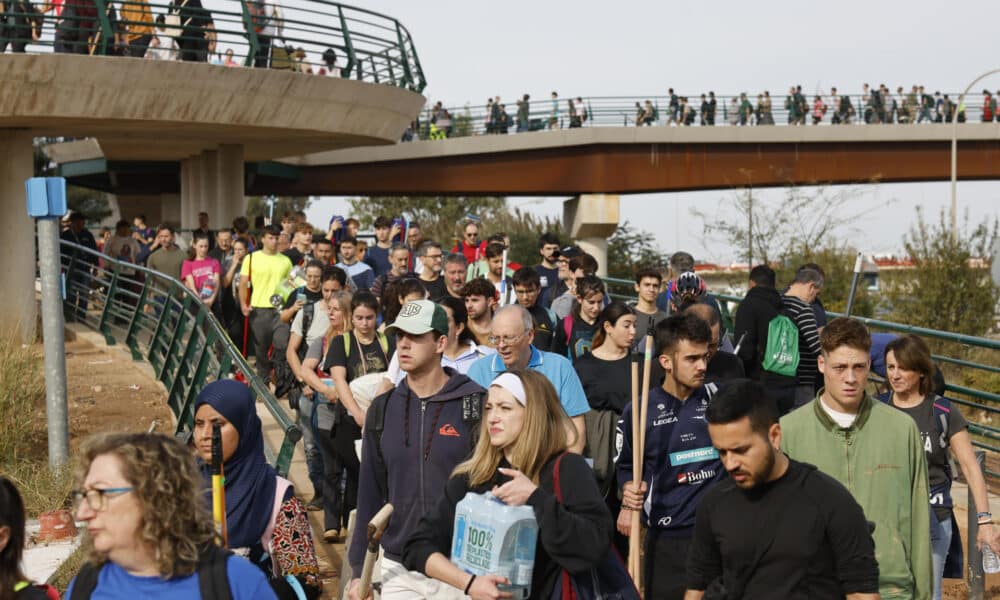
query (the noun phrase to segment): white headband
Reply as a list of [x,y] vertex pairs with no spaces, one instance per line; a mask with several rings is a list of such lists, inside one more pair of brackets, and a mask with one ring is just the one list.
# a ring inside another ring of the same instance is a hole
[[496,386],[504,389],[511,393],[514,397],[522,406],[526,406],[526,393],[521,379],[517,376],[508,372],[504,372],[495,378],[490,386]]

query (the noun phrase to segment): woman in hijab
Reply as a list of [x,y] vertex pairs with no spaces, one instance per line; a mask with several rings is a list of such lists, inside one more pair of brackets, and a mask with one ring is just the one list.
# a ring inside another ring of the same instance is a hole
[[264,571],[279,598],[313,599],[319,597],[321,590],[313,541],[305,507],[295,495],[291,482],[279,476],[265,460],[261,422],[257,415],[253,395],[246,385],[234,380],[220,380],[208,384],[197,397],[195,405],[194,442],[201,461],[201,469],[209,490],[213,424],[218,423],[221,429],[225,482],[226,522],[230,549],[245,556]]

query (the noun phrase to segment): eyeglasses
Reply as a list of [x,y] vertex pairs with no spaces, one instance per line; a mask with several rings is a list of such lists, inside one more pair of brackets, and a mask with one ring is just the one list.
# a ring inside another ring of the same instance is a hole
[[505,346],[512,346],[522,339],[529,332],[525,331],[520,334],[515,336],[498,336],[490,335],[487,339],[489,343],[495,346],[499,346],[502,344]]
[[73,504],[74,510],[78,509],[85,499],[90,508],[97,512],[103,511],[107,506],[107,498],[110,493],[115,497],[133,491],[134,487],[119,487],[117,488],[95,488],[84,491],[75,489],[72,493]]
[[465,237],[469,238],[473,238],[478,237],[478,233],[467,233],[466,232]]
[[441,259],[443,258],[443,254],[436,254],[434,255],[425,255],[425,258],[434,259]]

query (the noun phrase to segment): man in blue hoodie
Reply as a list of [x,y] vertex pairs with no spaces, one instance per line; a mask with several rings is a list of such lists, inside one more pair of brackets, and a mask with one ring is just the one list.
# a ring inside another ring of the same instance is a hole
[[714,384],[704,385],[711,331],[705,320],[691,314],[679,314],[667,318],[655,326],[656,358],[666,373],[662,386],[651,389],[649,394],[641,485],[637,488],[633,483],[632,432],[631,424],[632,404],[627,405],[619,420],[617,434],[619,454],[616,460],[618,483],[623,490],[622,510],[618,519],[618,530],[624,535],[639,535],[630,531],[632,511],[641,510],[646,525],[644,582],[646,597],[667,600],[682,600],[685,592],[685,565],[692,540],[698,503],[712,484],[723,477],[723,469],[707,429],[706,410],[715,388]]
[[462,592],[416,572],[408,571],[401,563],[403,546],[422,516],[433,508],[455,466],[469,455],[474,448],[485,390],[466,376],[441,366],[441,357],[447,344],[448,318],[442,307],[426,300],[405,303],[394,323],[385,332],[396,337],[396,353],[400,367],[407,375],[396,388],[375,399],[367,412],[363,436],[356,523],[347,558],[354,576],[348,588],[350,599],[359,600],[359,579],[367,547],[366,525],[384,504],[391,503],[395,509],[382,538],[382,598],[407,597],[462,598]]

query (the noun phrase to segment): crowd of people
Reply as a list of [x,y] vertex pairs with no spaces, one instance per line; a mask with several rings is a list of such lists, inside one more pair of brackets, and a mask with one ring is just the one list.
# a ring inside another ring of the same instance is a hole
[[[258,375],[289,401],[302,430],[312,498],[275,474],[264,461],[259,419],[248,387],[232,379],[210,383],[197,395],[191,449],[154,435],[105,436],[87,446],[78,480],[77,517],[88,522],[90,563],[73,584],[75,588],[191,590],[205,583],[192,576],[222,559],[210,546],[211,524],[198,499],[208,477],[212,425],[221,426],[230,548],[239,549],[225,564],[234,597],[265,587],[281,596],[299,588],[305,598],[318,593],[317,568],[305,511],[323,511],[325,542],[342,542],[349,511],[364,525],[388,502],[396,509],[382,539],[382,597],[497,598],[509,582],[498,574],[467,574],[449,561],[456,504],[468,493],[489,492],[506,504],[532,506],[539,528],[531,597],[551,598],[568,575],[599,570],[613,546],[626,554],[636,512],[645,531],[642,584],[650,598],[940,598],[941,580],[962,564],[952,503],[949,453],[960,465],[972,492],[979,524],[977,543],[1000,552],[1000,540],[963,414],[948,402],[926,343],[914,335],[871,334],[859,320],[827,317],[820,298],[827,277],[819,264],[804,264],[781,286],[769,265],[754,266],[730,331],[691,254],[676,251],[666,265],[649,265],[635,271],[635,302],[611,301],[596,258],[550,232],[539,235],[537,264],[525,266],[509,261],[510,240],[502,231],[483,238],[481,222],[462,222],[454,246],[425,238],[418,223],[382,215],[374,220],[374,243],[360,241],[358,219],[332,218],[326,231],[317,231],[298,213],[251,232],[245,217],[213,233],[203,213],[187,253],[178,248],[170,226],[147,227],[141,216],[101,235],[105,254],[127,262],[141,262],[181,281],[211,309],[254,362]],[[362,524],[349,542],[350,598],[361,600],[358,580],[367,545]],[[649,377],[646,422],[633,429],[634,389]],[[63,239],[87,245],[81,215],[71,215]],[[873,371],[885,382],[876,390],[867,381]],[[652,358],[648,364],[632,362],[643,351]],[[249,577],[243,558],[260,567]]]
[[[26,53],[28,44],[41,42],[46,19],[54,21],[54,52],[76,54],[100,54],[162,60],[205,62],[232,67],[244,66],[244,57],[237,57],[232,47],[222,50],[218,43],[218,31],[211,11],[199,0],[171,0],[162,14],[154,14],[148,0],[106,0],[102,2],[112,35],[107,35],[101,24],[96,0],[56,0],[52,2],[34,2],[30,0],[13,0],[0,3],[0,53],[9,45],[13,53]],[[246,4],[257,50],[248,62],[258,68],[288,69],[305,73],[339,77],[341,72],[336,50],[328,48],[320,56],[322,63],[310,61],[304,48],[290,45],[285,39],[283,9],[271,0],[249,0]]]
[[[859,95],[844,95],[833,86],[828,94],[817,92],[811,95],[804,93],[801,85],[792,86],[776,108],[768,89],[755,97],[745,92],[726,98],[717,98],[714,91],[700,94],[700,98],[678,94],[670,87],[663,99],[637,101],[625,120],[635,126],[711,126],[726,124],[732,126],[764,126],[776,124],[776,116],[784,116],[788,125],[853,124],[908,124],[949,122],[955,115],[960,123],[967,120],[965,102],[936,91],[932,94],[921,85],[913,85],[908,91],[899,85],[894,93],[884,84],[874,88],[865,82]],[[564,105],[556,92],[552,92],[543,112],[531,114],[530,94],[516,100],[516,110],[513,116],[499,96],[488,99],[482,113],[473,114],[472,130],[486,134],[504,134],[551,129],[582,127],[588,121],[602,118],[609,124],[621,124],[625,106],[607,107],[603,100],[595,108],[581,97],[567,99]],[[414,122],[403,137],[406,142],[417,138],[442,139],[458,135],[471,135],[468,131],[456,132],[454,114],[439,101],[427,111],[427,123]],[[1000,94],[983,89],[979,115],[981,122],[1000,121],[997,100]],[[662,113],[659,104],[661,100],[666,104]]]

